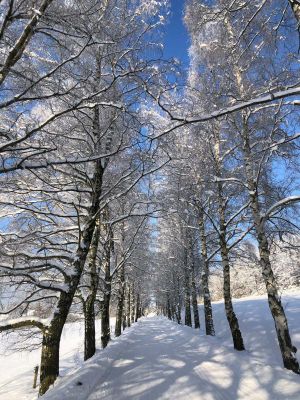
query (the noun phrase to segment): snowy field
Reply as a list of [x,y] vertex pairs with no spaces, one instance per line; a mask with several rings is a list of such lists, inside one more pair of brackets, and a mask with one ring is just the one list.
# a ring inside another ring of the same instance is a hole
[[[36,350],[31,352],[20,352],[12,354],[7,348],[6,343],[1,343],[0,348],[0,400],[31,400],[37,398],[37,390],[32,390],[33,378],[33,371],[35,366],[39,364],[40,360],[40,351]],[[83,364],[83,343],[84,327],[83,323],[77,322],[68,324],[64,328],[62,337],[61,346],[60,371],[61,377],[66,375]],[[101,325],[99,319],[96,323],[96,328],[97,334],[96,338],[97,342],[97,347],[101,348]],[[111,318],[112,330],[114,330],[115,319]],[[5,338],[4,334],[1,338]]]
[[[105,351],[99,350],[96,355],[82,366],[82,344],[83,326],[78,323],[68,325],[64,332],[62,346],[61,376],[70,375],[59,379],[54,390],[50,390],[43,398],[50,400],[94,400],[104,398],[110,400],[129,400],[133,399],[154,400],[162,399],[195,400],[300,400],[300,377],[283,369],[274,330],[272,317],[269,312],[266,299],[262,296],[238,300],[234,302],[247,351],[240,353],[233,350],[221,301],[213,304],[213,309],[217,338],[205,337],[202,328],[200,335],[193,329],[181,326],[159,317],[143,318],[119,338],[113,341]],[[23,353],[5,356],[1,355],[0,364],[0,400],[30,400],[38,398],[35,392],[31,389],[34,366],[39,362],[39,352]],[[284,295],[283,301],[287,314],[294,344],[300,349],[300,291]]]

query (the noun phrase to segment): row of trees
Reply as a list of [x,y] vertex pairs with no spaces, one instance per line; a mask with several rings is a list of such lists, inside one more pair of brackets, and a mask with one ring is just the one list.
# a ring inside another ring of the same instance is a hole
[[[193,313],[195,328],[200,326],[196,299],[199,292],[203,295],[206,334],[215,335],[212,312],[209,276],[222,266],[225,311],[235,350],[245,350],[245,345],[232,301],[230,269],[233,263],[259,264],[275,326],[284,366],[296,373],[300,372],[295,348],[291,340],[287,319],[281,302],[278,284],[273,268],[278,246],[285,247],[286,258],[280,267],[282,280],[290,279],[291,267],[287,268],[288,252],[299,254],[299,172],[299,118],[295,101],[285,100],[263,104],[267,97],[260,96],[264,93],[275,93],[298,85],[299,65],[296,61],[297,55],[298,37],[295,33],[295,20],[285,2],[235,2],[219,1],[212,5],[191,0],[186,3],[185,22],[191,38],[190,54],[191,62],[188,74],[188,85],[184,90],[185,102],[182,106],[182,96],[161,92],[155,95],[168,118],[159,135],[168,148],[172,140],[171,156],[174,160],[161,178],[159,194],[169,205],[169,217],[159,227],[158,255],[160,268],[164,271],[164,279],[159,291],[159,306],[164,314],[181,322],[181,307],[185,308],[185,324],[191,327]],[[296,259],[293,268],[299,268]]]
[[208,5],[195,0],[186,1],[185,22],[191,38],[190,55],[191,61],[187,78],[176,63],[162,60],[159,27],[163,24],[168,8],[168,1],[82,0],[65,1],[35,0],[29,1],[7,0],[0,2],[2,16],[0,32],[0,105],[2,138],[0,147],[1,215],[0,275],[3,291],[0,331],[27,330],[31,338],[37,329],[42,338],[41,375],[40,394],[44,394],[59,374],[59,345],[63,328],[71,314],[83,315],[85,323],[85,360],[95,353],[95,317],[101,313],[102,347],[110,341],[110,313],[114,308],[116,316],[115,336],[155,304],[158,310],[181,323],[183,308],[185,325],[199,327],[198,298],[203,294],[206,334],[215,335],[211,301],[210,274],[222,266],[225,310],[235,349],[244,350],[245,346],[232,301],[230,269],[233,262],[259,262],[285,367],[299,374],[299,367],[272,266],[273,248],[280,241],[298,255],[299,215],[297,185],[299,181],[299,143],[297,103],[291,96],[299,92],[296,29],[297,5],[278,0],[275,7],[267,2],[221,1]]
[[42,336],[42,349],[40,371],[40,395],[44,394],[59,374],[59,348],[62,331],[71,311],[85,316],[85,360],[95,353],[95,315],[101,310],[102,344],[104,348],[110,339],[110,304],[112,299],[117,308],[116,335],[120,335],[121,329],[138,318],[146,305],[145,284],[140,278],[140,270],[147,267],[142,254],[147,242],[148,223],[147,217],[156,211],[149,201],[151,193],[150,174],[169,161],[157,145],[153,146],[140,132],[144,122],[139,110],[141,97],[145,96],[144,84],[155,85],[157,72],[155,62],[161,51],[154,39],[154,32],[161,24],[159,13],[165,2],[121,1],[58,1],[44,0],[20,1],[1,1],[1,70],[0,74],[1,94],[0,104],[1,120],[1,229],[0,271],[3,290],[2,313],[10,318],[1,323],[1,331],[9,331],[17,329],[38,330]]

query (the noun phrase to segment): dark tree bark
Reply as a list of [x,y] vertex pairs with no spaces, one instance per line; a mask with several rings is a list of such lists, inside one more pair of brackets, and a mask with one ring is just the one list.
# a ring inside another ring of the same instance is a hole
[[130,327],[131,325],[131,286],[129,282],[128,286],[127,295],[127,326]]
[[189,278],[191,298],[193,311],[194,323],[195,329],[201,328],[200,327],[200,323],[198,307],[197,300],[197,293],[195,277],[195,269],[194,260],[193,247],[194,249],[193,241],[190,229],[187,229],[186,237],[187,241],[187,247],[186,258],[187,268],[189,272]]
[[221,253],[223,269],[223,293],[224,297],[225,309],[227,319],[230,329],[233,341],[234,348],[239,351],[245,350],[242,335],[239,326],[238,320],[235,314],[233,307],[231,294],[230,279],[230,266],[229,261],[227,244],[225,239],[223,235],[220,240],[221,244]]
[[127,325],[127,321],[126,306],[126,281],[124,281],[124,302],[123,307],[122,324],[123,330],[126,329]]
[[94,302],[93,302],[88,298],[85,303],[84,306],[84,321],[85,325],[84,342],[84,359],[85,361],[92,357],[95,353],[96,349],[95,336],[95,315]]
[[101,319],[101,338],[102,348],[106,347],[111,338],[110,331],[110,304],[111,290],[111,286],[110,282],[107,281],[105,285],[105,291],[103,299],[103,307]]
[[211,302],[211,298],[209,288],[209,262],[207,256],[207,248],[205,228],[203,211],[200,209],[199,216],[199,227],[201,242],[201,250],[203,266],[201,279],[202,281],[202,285],[204,300],[204,310],[205,318],[206,334],[213,336],[215,335]]
[[[217,185],[219,222],[219,239],[223,270],[223,293],[226,317],[228,322],[232,337],[234,348],[239,351],[245,350],[242,335],[239,326],[238,320],[234,311],[232,300],[230,278],[230,271],[229,252],[227,242],[227,226],[225,216],[227,202],[223,190],[223,183],[218,181]],[[216,132],[215,139],[215,155],[214,153],[216,172],[217,176],[222,176],[222,167],[220,153],[220,141],[219,132]]]
[[124,331],[127,327],[126,315],[125,308],[125,302],[124,305],[123,314],[122,325]]
[[174,300],[174,298],[171,304],[171,317],[174,322],[176,319],[176,306]]
[[140,317],[141,316],[140,313],[140,295],[141,294],[137,293],[136,298],[135,311],[135,315],[134,322],[138,322],[137,321]]
[[99,277],[97,271],[96,264],[96,260],[98,247],[100,236],[100,222],[98,217],[96,224],[92,241],[89,254],[88,266],[88,270],[90,281],[89,292],[84,304],[85,331],[84,350],[84,360],[91,358],[95,353],[96,349],[95,330],[95,304],[97,293],[99,281]]
[[243,147],[245,163],[245,168],[249,192],[250,204],[252,212],[259,249],[260,263],[263,277],[265,284],[268,297],[268,303],[274,322],[284,367],[300,375],[300,370],[299,363],[295,355],[297,349],[292,343],[287,320],[284,309],[282,305],[273,271],[271,266],[269,245],[265,228],[265,222],[261,215],[258,192],[258,184],[255,178],[247,123],[244,117],[244,125],[242,134],[244,142]]
[[59,350],[61,334],[62,329],[59,329],[56,333],[50,332],[50,335],[44,333],[42,343],[42,354],[40,368],[40,387],[39,391],[40,395],[44,394],[48,389],[55,381],[59,374]]
[[181,324],[181,318],[182,302],[180,290],[180,279],[178,275],[176,280],[177,286],[177,305],[176,315],[177,323],[180,324]]
[[168,319],[172,320],[172,313],[171,309],[170,298],[169,293],[167,293],[167,315]]
[[[104,271],[104,285],[103,302],[103,306],[101,318],[101,337],[102,347],[105,348],[110,340],[111,339],[110,324],[110,310],[111,288],[111,279],[110,262],[112,243],[112,232],[110,227],[104,224],[105,239],[103,259],[103,264],[102,268]],[[104,219],[107,220],[109,219],[109,212],[107,207],[104,213]]]
[[124,321],[123,317],[124,309],[124,295],[125,275],[125,269],[124,264],[123,264],[119,272],[119,288],[118,292],[117,309],[116,316],[115,335],[116,337],[120,336],[122,332],[122,324]]
[[185,313],[185,325],[192,327],[191,309],[190,300],[191,296],[190,281],[190,270],[188,264],[187,253],[187,249],[185,249],[186,257],[185,256],[184,276],[184,293]]
[[195,267],[193,259],[191,261],[191,292],[192,302],[194,321],[194,325],[195,329],[199,329],[200,327],[200,322],[198,306],[197,297],[196,281],[195,276]]
[[130,304],[131,311],[131,315],[130,317],[131,323],[132,325],[135,321],[136,315],[136,309],[135,302],[136,304],[135,294],[135,290],[134,283],[132,283],[131,294],[131,306]]

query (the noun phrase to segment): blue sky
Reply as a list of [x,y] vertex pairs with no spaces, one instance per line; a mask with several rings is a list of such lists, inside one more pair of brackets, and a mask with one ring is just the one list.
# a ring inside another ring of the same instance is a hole
[[182,0],[171,0],[171,15],[169,16],[169,20],[165,28],[165,38],[164,43],[165,47],[164,54],[166,58],[176,57],[178,59],[185,65],[188,66],[188,54],[189,40],[187,32],[182,20],[183,15],[184,1]]

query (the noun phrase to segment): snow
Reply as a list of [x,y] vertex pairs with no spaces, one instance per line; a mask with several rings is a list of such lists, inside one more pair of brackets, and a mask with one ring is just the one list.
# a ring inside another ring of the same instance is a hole
[[[32,390],[33,378],[33,373],[34,367],[40,363],[40,350],[17,352],[13,353],[12,350],[7,349],[5,336],[2,336],[0,346],[0,400],[32,400],[37,398],[37,390]],[[83,344],[84,326],[83,322],[78,322],[74,323],[67,323],[63,331],[61,346],[60,375],[63,377],[83,364]],[[97,342],[97,347],[101,348],[101,324],[98,319],[96,322]],[[115,322],[115,318],[111,318],[111,327],[113,332]]]
[[[240,102],[237,102],[231,106],[224,108],[219,108],[215,111],[210,112],[201,114],[201,113],[197,116],[189,118],[183,115],[172,114],[172,112],[160,102],[159,103],[160,107],[176,124],[151,137],[153,140],[157,139],[182,127],[191,124],[201,123],[216,119],[220,117],[228,115],[256,105],[267,104],[276,100],[284,99],[284,98],[296,96],[300,94],[300,86],[295,86],[287,89],[276,91],[256,97],[253,97],[252,99]],[[216,107],[216,104],[211,106]],[[292,102],[295,104],[295,101]]]
[[272,215],[273,212],[280,208],[296,202],[300,202],[300,196],[298,195],[293,195],[295,196],[290,196],[283,199],[272,205],[266,212],[264,216],[265,219]]
[[[71,374],[59,379],[55,386],[42,398],[46,400],[94,400],[102,398],[109,400],[127,400],[132,399],[165,400],[173,398],[179,400],[300,400],[300,377],[289,371],[283,369],[274,329],[274,325],[265,296],[256,296],[233,301],[247,350],[243,352],[233,351],[222,301],[213,303],[216,337],[209,337],[204,335],[203,309],[200,305],[202,327],[200,332],[153,315],[142,319],[124,332],[121,337],[114,339],[105,350],[99,350],[93,358],[82,364],[82,345],[83,327],[81,323],[69,324],[65,330],[62,345],[61,375]],[[34,359],[33,354],[24,353],[0,358],[0,400],[9,399],[32,400],[36,398],[32,389],[33,368],[38,361],[38,356]],[[286,293],[283,297],[283,304],[287,314],[294,344],[300,349],[300,291]]]
[[29,321],[31,321],[33,325],[35,323],[41,324],[47,326],[49,322],[49,319],[43,319],[38,317],[34,317],[29,315],[28,316],[11,319],[3,318],[0,319],[0,327],[2,327],[8,325],[13,325],[24,322]]

